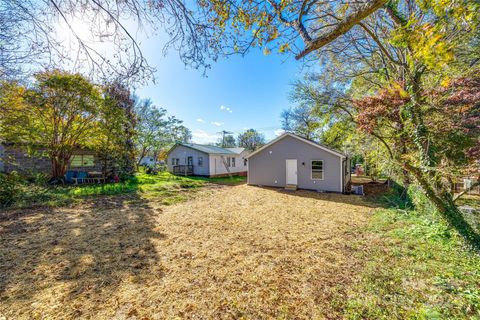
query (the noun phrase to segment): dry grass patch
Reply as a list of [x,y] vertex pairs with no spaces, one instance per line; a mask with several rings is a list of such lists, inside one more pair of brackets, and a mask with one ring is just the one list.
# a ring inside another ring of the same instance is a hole
[[354,259],[355,245],[372,209],[358,197],[300,191],[291,193],[242,185],[198,192],[194,199],[171,206],[164,206],[160,200],[141,198],[135,195],[108,198],[80,206],[69,208],[24,211],[0,222],[0,313],[10,318],[116,318],[120,319],[207,318],[339,318],[348,291],[362,262]]

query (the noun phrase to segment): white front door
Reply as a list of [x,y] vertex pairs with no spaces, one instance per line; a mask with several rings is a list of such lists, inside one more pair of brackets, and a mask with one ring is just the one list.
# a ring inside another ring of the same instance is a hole
[[289,185],[297,185],[297,159],[287,159],[286,162],[286,184]]

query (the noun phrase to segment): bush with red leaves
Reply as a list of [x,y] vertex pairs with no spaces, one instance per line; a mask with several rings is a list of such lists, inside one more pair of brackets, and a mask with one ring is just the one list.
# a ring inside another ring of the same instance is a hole
[[408,93],[403,90],[401,84],[395,84],[388,88],[380,90],[377,95],[354,100],[353,103],[357,111],[356,119],[359,129],[365,132],[370,133],[374,132],[376,128],[386,120],[394,124],[398,124],[401,120],[400,116],[401,108],[411,100]]

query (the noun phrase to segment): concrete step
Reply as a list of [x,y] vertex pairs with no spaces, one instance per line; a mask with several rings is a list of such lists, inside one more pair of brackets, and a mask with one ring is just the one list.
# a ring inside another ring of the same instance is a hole
[[286,190],[289,190],[293,191],[297,190],[297,185],[289,184],[288,183],[285,187]]

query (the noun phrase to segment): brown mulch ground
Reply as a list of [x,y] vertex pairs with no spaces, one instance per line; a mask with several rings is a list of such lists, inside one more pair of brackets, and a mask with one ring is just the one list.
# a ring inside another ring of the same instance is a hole
[[366,222],[372,209],[361,197],[303,191],[292,192],[243,185],[206,191],[186,202],[167,207],[134,195],[104,198],[77,207],[23,210],[0,221],[0,316],[15,319],[75,319],[80,318],[103,319],[145,319],[186,318],[206,319],[267,318],[340,318],[346,294],[363,262],[354,259],[358,246],[359,230]]
[[380,196],[388,192],[390,188],[387,183],[386,179],[381,179],[377,181],[372,181],[371,177],[362,176],[358,176],[352,175],[351,180],[352,185],[363,185],[364,195],[368,197],[375,197]]

